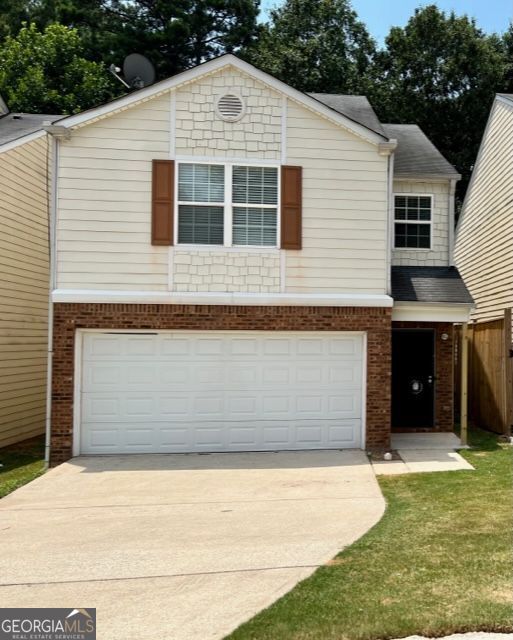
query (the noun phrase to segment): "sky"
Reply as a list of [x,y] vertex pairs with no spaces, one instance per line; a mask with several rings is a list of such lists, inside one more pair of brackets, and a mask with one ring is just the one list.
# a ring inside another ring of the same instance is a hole
[[[476,18],[478,26],[486,32],[496,32],[501,33],[505,31],[513,17],[513,0],[434,0],[430,1],[414,0],[352,0],[352,4],[359,17],[367,26],[372,35],[381,45],[391,26],[403,26],[416,8],[422,5],[435,3],[442,9],[449,12],[453,10],[458,14],[467,14]],[[264,20],[268,10],[277,5],[281,4],[280,0],[261,0],[262,16]]]

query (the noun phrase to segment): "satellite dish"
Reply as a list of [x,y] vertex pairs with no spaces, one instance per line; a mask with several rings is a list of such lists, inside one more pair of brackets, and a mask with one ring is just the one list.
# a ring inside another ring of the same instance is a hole
[[155,80],[155,70],[151,62],[144,56],[140,54],[134,53],[126,57],[123,64],[123,74],[126,82],[131,88],[138,89],[151,85]]

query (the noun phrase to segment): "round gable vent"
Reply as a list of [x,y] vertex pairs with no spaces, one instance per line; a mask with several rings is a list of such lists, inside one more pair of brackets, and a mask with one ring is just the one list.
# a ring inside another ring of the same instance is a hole
[[237,95],[233,93],[229,93],[218,98],[217,105],[217,112],[221,118],[227,121],[235,121],[241,118],[244,113],[244,105],[242,99]]

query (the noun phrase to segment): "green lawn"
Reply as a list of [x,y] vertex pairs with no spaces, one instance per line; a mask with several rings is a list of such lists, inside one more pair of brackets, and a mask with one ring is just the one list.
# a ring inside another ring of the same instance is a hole
[[479,431],[471,435],[472,450],[463,454],[477,470],[381,477],[379,481],[388,505],[385,516],[369,533],[274,604],[230,635],[230,640],[325,640],[393,638],[415,634],[434,636],[471,630],[513,631],[512,554],[512,448],[498,443],[494,436]]
[[0,469],[0,499],[12,491],[36,478],[44,472],[44,436],[35,438],[0,449],[0,464],[4,465]]

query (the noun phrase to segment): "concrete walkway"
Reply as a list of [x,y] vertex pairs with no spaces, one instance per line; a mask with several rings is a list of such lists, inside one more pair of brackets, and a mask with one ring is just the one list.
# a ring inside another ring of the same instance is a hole
[[[466,633],[454,634],[436,639],[439,640],[508,640],[513,639],[513,634],[478,632],[470,632]],[[414,635],[416,636],[410,636],[406,638],[395,640],[431,640],[430,638],[426,638],[422,636]]]
[[391,440],[391,449],[397,452],[399,458],[389,461],[381,460],[373,461],[373,467],[376,475],[397,475],[409,473],[414,473],[444,471],[471,470],[475,469],[455,450],[469,447],[463,447],[458,437],[453,433],[393,433]]
[[102,640],[143,640],[157,638],[173,640],[207,640],[222,637],[267,606],[364,533],[380,519],[386,506],[364,451],[332,452],[97,457],[78,458],[57,468],[0,501],[0,601],[3,607],[97,607],[98,637]]

